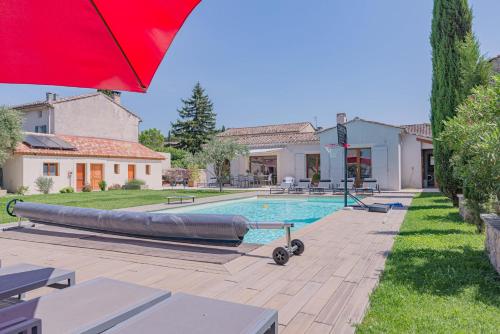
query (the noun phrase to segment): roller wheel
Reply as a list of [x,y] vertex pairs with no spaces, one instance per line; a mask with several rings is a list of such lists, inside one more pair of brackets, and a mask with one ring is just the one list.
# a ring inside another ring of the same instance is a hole
[[305,248],[305,246],[303,242],[301,240],[297,239],[293,239],[291,242],[292,247],[296,246],[296,248],[294,252],[292,253],[295,255],[300,255],[304,252]]
[[14,199],[10,201],[9,201],[6,206],[6,210],[7,214],[13,217],[17,217],[16,216],[14,213],[14,207],[17,202],[23,202],[23,200],[19,199]]
[[274,249],[273,254],[273,258],[276,264],[280,265],[284,265],[288,262],[289,258],[289,254],[287,250],[283,247],[278,247]]

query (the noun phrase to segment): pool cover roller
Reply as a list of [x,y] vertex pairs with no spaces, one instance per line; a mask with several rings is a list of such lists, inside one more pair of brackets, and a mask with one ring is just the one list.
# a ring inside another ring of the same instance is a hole
[[241,215],[201,214],[183,214],[136,212],[94,209],[26,202],[15,199],[7,203],[7,213],[13,216],[28,219],[33,222],[51,224],[73,228],[138,237],[194,243],[228,246],[237,246],[241,244],[246,233],[251,229],[285,229],[287,244],[283,247],[277,247],[273,253],[273,258],[277,264],[283,265],[288,262],[290,256],[303,254],[304,244],[298,239],[291,240],[291,231],[292,223],[274,222],[251,222]]

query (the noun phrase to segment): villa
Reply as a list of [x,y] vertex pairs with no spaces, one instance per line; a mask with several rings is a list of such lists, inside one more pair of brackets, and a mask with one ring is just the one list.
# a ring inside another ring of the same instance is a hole
[[138,137],[140,118],[120,103],[120,93],[116,92],[111,97],[96,91],[95,93],[59,99],[54,93],[47,93],[46,100],[19,105],[12,107],[23,114],[24,141],[18,145],[12,157],[3,166],[3,180],[0,184],[10,192],[15,192],[21,186],[29,186],[29,193],[36,193],[35,180],[41,176],[51,177],[55,183],[51,192],[56,192],[65,187],[71,187],[80,192],[88,184],[92,190],[99,190],[99,182],[106,181],[108,185],[122,185],[129,180],[136,179],[143,180],[149,189],[161,189],[162,163],[166,157],[138,143]]
[[[343,148],[338,146],[336,127],[316,130],[310,122],[282,124],[240,128],[231,128],[220,134],[220,138],[227,138],[248,146],[250,150],[249,156],[238,158],[228,163],[228,170],[231,175],[250,174],[263,176],[270,175],[274,183],[288,176],[298,179],[311,178],[318,173],[322,179],[329,179],[338,184],[343,178]],[[435,187],[432,136],[430,124],[393,125],[357,118],[347,121],[346,113],[338,113],[336,122],[346,125],[348,133],[348,177],[355,179],[355,183],[360,184],[363,179],[376,179],[381,190],[400,190],[404,188],[420,188]]]
[[228,129],[219,135],[219,137],[233,140],[249,147],[250,152],[249,156],[237,158],[229,163],[230,175],[237,175],[250,173],[256,175],[271,176],[273,184],[287,176],[294,176],[298,178],[311,178],[319,171],[320,155],[319,139],[316,134],[316,130],[312,124],[308,122],[295,123]]

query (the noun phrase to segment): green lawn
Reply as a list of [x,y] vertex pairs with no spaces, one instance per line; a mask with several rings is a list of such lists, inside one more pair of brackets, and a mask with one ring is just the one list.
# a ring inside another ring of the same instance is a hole
[[13,222],[15,218],[8,216],[5,211],[6,203],[14,198],[21,198],[25,201],[72,206],[85,207],[103,209],[113,209],[131,207],[143,205],[162,203],[166,202],[166,197],[176,194],[181,195],[192,195],[198,198],[223,194],[234,193],[234,191],[225,191],[221,193],[217,190],[176,190],[117,190],[101,192],[78,193],[64,194],[36,195],[22,196],[13,195],[0,198],[0,223]]
[[500,278],[489,262],[484,250],[484,235],[476,234],[474,226],[462,222],[457,209],[453,208],[449,200],[438,194],[424,193],[414,199],[399,234],[396,239],[392,254],[388,258],[380,284],[371,297],[371,305],[363,322],[358,328],[357,333],[500,333]]

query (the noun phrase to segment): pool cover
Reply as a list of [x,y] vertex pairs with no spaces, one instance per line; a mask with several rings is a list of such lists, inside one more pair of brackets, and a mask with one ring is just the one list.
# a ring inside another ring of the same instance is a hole
[[166,240],[182,241],[196,243],[206,243],[215,245],[236,246],[240,245],[249,228],[248,221],[245,217],[237,215],[201,214],[176,214],[120,211],[114,211],[25,202],[17,202],[14,208],[14,215],[31,220],[30,221],[117,234]]

